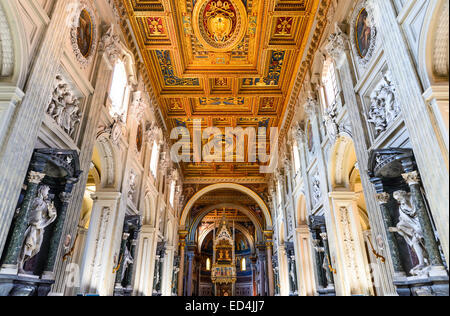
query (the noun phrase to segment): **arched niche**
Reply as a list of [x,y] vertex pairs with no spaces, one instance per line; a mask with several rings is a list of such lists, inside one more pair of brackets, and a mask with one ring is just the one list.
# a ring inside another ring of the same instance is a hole
[[438,0],[434,1],[430,1],[427,8],[419,42],[419,53],[418,57],[419,61],[420,75],[425,90],[436,84],[448,82],[449,76],[449,4],[448,0]]
[[103,133],[97,137],[97,140],[95,144],[94,155],[97,150],[98,153],[100,164],[97,168],[101,176],[100,187],[99,185],[98,190],[105,189],[118,189],[120,182],[121,167],[120,162],[118,150],[117,150],[115,145],[111,141],[109,133]]
[[206,216],[211,212],[215,210],[226,209],[235,209],[241,212],[248,217],[255,227],[258,241],[263,241],[263,228],[261,223],[257,216],[249,209],[246,207],[238,204],[230,203],[223,203],[209,206],[205,208],[197,215],[192,223],[189,228],[188,240],[194,241],[197,228],[200,224],[205,216]]
[[20,15],[17,1],[2,1],[0,4],[0,83],[6,83],[9,85],[16,86],[22,90],[25,82],[28,71],[29,57],[29,44],[27,35]]
[[143,225],[148,226],[155,228],[156,228],[157,211],[156,206],[157,198],[152,192],[148,191],[146,193],[145,191],[144,204]]
[[261,209],[263,213],[264,219],[265,230],[272,230],[273,225],[272,220],[269,209],[265,203],[258,194],[246,187],[238,184],[230,183],[221,183],[208,186],[204,188],[195,194],[188,202],[184,208],[181,215],[180,222],[180,230],[186,229],[186,222],[189,214],[193,206],[198,199],[207,194],[216,190],[223,189],[229,189],[238,191],[247,195],[253,199],[258,205]]
[[333,189],[339,187],[350,189],[350,180],[349,176],[357,161],[356,154],[353,141],[347,134],[340,134],[331,152],[329,164],[330,168],[329,175],[330,182],[332,185]]

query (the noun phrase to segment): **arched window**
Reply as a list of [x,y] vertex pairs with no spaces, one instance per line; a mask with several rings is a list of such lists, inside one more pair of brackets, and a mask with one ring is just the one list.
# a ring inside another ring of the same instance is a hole
[[156,178],[157,169],[158,165],[159,151],[158,145],[156,141],[156,139],[153,144],[151,155],[150,166],[150,170],[154,178]]
[[322,78],[323,87],[321,93],[322,100],[325,107],[327,108],[331,106],[336,102],[337,96],[339,92],[336,74],[336,70],[333,61],[327,60],[324,65],[323,73]]
[[242,258],[241,263],[241,271],[246,271],[247,269],[246,258]]
[[126,119],[128,104],[129,94],[130,92],[128,86],[128,78],[124,62],[120,60],[118,60],[114,68],[113,76],[109,94],[110,99],[112,104],[110,114],[113,116],[117,115],[122,116],[125,121]]
[[206,261],[206,269],[207,271],[211,271],[211,262],[210,258],[207,258]]

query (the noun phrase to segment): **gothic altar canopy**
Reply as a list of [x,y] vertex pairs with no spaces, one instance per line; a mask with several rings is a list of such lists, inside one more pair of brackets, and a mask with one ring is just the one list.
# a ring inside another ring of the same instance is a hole
[[211,275],[211,277],[216,289],[216,295],[220,296],[224,295],[228,296],[232,294],[226,288],[233,291],[237,276],[236,269],[235,247],[234,238],[235,233],[233,228],[233,235],[231,235],[226,219],[223,216],[218,235],[214,238],[213,255],[213,265]]

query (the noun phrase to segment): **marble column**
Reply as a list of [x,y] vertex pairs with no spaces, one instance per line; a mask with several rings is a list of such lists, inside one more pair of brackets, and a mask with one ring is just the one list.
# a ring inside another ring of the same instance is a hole
[[158,290],[160,279],[161,267],[161,263],[162,259],[159,253],[156,254],[155,263],[154,273],[153,280],[154,278],[153,285],[153,289],[152,296],[159,296]]
[[45,175],[46,174],[42,173],[46,163],[35,161],[37,162],[32,163],[32,170],[29,172],[27,188],[24,200],[17,216],[13,222],[12,226],[12,234],[2,261],[2,266],[1,273],[17,274],[18,270],[18,261],[23,245],[28,224],[28,220],[30,213],[32,204],[37,193],[38,188]]
[[274,278],[272,266],[273,265],[272,260],[272,250],[273,244],[272,246],[272,241],[267,241],[266,245],[267,259],[267,269],[269,288],[269,296],[274,296]]
[[385,192],[377,193],[376,198],[379,203],[383,218],[383,221],[387,237],[387,240],[391,259],[395,274],[399,276],[405,276],[406,274],[403,267],[401,262],[399,249],[397,240],[393,232],[390,231],[390,227],[394,227],[395,226],[389,210],[388,205],[387,205],[391,198],[389,194]]
[[[313,239],[316,244],[314,253],[315,255],[315,265],[318,282],[319,287],[326,288],[327,286],[326,281],[326,277],[322,274],[324,273],[324,269],[322,267],[322,263],[323,261],[320,255],[321,251],[319,250],[321,250],[319,246],[320,241],[318,238],[320,237],[312,237],[315,239]],[[324,249],[323,251],[323,252],[325,256]]]
[[195,253],[193,251],[189,250],[187,256],[187,275],[186,294],[188,297],[192,296],[193,290],[193,269]]
[[126,232],[124,232],[122,236],[122,238],[120,250],[121,257],[119,259],[119,263],[118,261],[119,268],[116,273],[115,286],[117,287],[121,287],[122,285],[122,281],[123,281],[121,277],[123,272],[123,256],[125,252],[125,248],[129,238],[130,234]]
[[185,254],[186,242],[185,237],[186,239],[187,232],[183,233],[180,233],[180,239],[179,243],[180,247],[179,269],[178,276],[178,296],[183,296],[184,282],[183,282],[185,274],[184,272],[185,268],[184,269],[185,261]]
[[428,254],[430,263],[434,269],[445,271],[437,242],[434,234],[434,230],[429,216],[428,215],[423,196],[421,190],[419,173],[416,171],[411,171],[413,172],[406,173],[402,175],[404,179],[407,183],[411,190],[411,194],[415,209],[417,210],[417,215],[421,226],[423,231],[424,238],[425,244],[425,248]]
[[264,252],[264,248],[263,246],[259,246],[257,250],[258,261],[259,271],[259,295],[261,296],[265,296],[267,295],[266,288],[265,284],[266,284],[265,280],[266,276],[265,266],[264,262],[266,261],[266,256]]
[[57,260],[57,256],[63,234],[64,227],[66,220],[69,204],[72,199],[72,191],[74,186],[78,182],[79,178],[67,178],[65,184],[64,191],[60,193],[59,197],[62,205],[58,213],[58,216],[54,225],[52,236],[50,240],[49,251],[48,257],[45,265],[44,272],[42,278],[45,279],[55,279],[55,265]]
[[251,260],[252,278],[252,283],[253,287],[252,290],[253,296],[258,296],[257,283],[256,276],[257,262],[255,257],[252,257]]
[[323,228],[320,234],[320,236],[322,239],[324,247],[324,255],[329,265],[326,270],[327,278],[327,279],[331,281],[331,283],[326,287],[333,287],[334,285],[334,275],[333,275],[331,259],[330,254],[330,250],[328,240],[328,236],[325,230]]

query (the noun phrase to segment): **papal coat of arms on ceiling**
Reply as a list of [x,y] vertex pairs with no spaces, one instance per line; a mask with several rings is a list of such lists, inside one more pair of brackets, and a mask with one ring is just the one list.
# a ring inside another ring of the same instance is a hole
[[193,16],[193,24],[194,32],[199,41],[207,50],[223,52],[232,50],[241,42],[245,34],[247,26],[247,15],[245,7],[241,0],[198,0],[195,5]]

